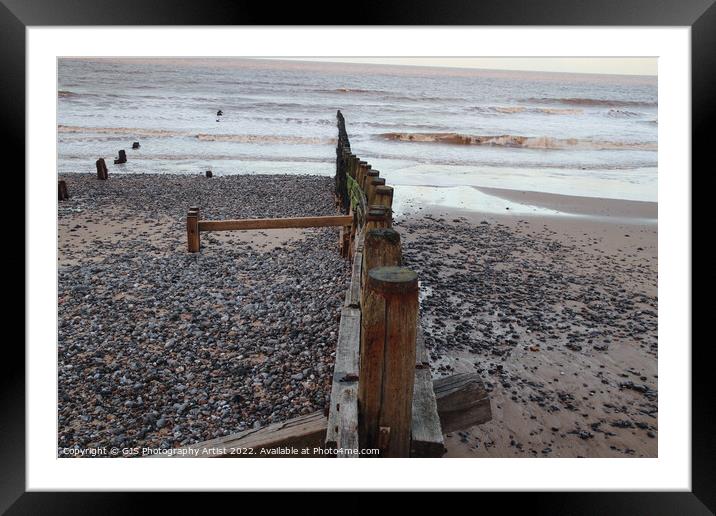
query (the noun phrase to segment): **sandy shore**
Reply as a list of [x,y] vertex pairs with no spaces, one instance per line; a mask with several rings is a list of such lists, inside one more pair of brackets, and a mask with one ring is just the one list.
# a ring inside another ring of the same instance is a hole
[[216,177],[152,175],[112,175],[104,182],[90,175],[64,175],[71,198],[58,204],[58,409],[59,447],[173,447],[202,441],[323,409],[330,389],[339,316],[350,272],[339,253],[337,228],[293,230],[202,233],[202,253],[189,254],[186,249],[186,209],[198,205],[207,219],[335,214],[332,178],[313,176],[236,176]]
[[435,377],[461,372],[478,372],[491,392],[493,421],[446,437],[449,457],[657,457],[657,224],[644,221],[656,212],[655,204],[493,191],[489,193],[566,212],[597,215],[593,217],[559,217],[494,215],[429,206],[395,224],[403,236],[407,265],[418,270],[423,298],[421,312]]
[[656,220],[658,213],[658,204],[654,202],[636,201],[629,201],[617,199],[597,198],[563,195],[538,192],[479,187],[478,190],[504,199],[529,205],[534,205],[568,214],[583,215],[611,222],[620,221],[630,223],[638,222],[643,224],[651,219]]

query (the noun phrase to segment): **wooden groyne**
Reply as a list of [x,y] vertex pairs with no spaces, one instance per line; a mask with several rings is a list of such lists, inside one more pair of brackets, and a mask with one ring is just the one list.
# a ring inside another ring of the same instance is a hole
[[[403,265],[401,237],[393,227],[393,190],[379,173],[352,152],[343,115],[337,111],[338,139],[336,154],[335,197],[344,215],[282,219],[250,219],[227,221],[201,221],[198,207],[190,208],[186,219],[189,252],[200,251],[199,233],[205,231],[337,226],[341,228],[339,243],[340,252],[351,264],[351,280],[342,305],[329,407],[325,413],[316,413],[190,446],[201,456],[272,456],[270,450],[290,446],[303,446],[311,452],[297,455],[336,457],[441,457],[445,452],[443,432],[465,429],[491,420],[489,397],[476,373],[460,374],[433,381],[419,318],[419,276]],[[241,452],[250,447],[253,453]]]

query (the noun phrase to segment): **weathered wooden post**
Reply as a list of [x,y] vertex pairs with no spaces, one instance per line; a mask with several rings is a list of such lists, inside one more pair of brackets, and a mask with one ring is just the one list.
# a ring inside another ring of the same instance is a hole
[[205,173],[205,177],[208,178],[212,178],[213,176],[213,174],[211,170],[207,170]]
[[364,192],[367,194],[369,185],[369,182],[373,179],[377,178],[379,175],[379,171],[375,170],[371,170],[373,169],[369,165],[364,178],[362,186]]
[[66,182],[65,180],[58,180],[58,200],[61,201],[65,200],[69,198]]
[[389,186],[381,185],[375,187],[375,196],[373,200],[372,204],[377,205],[385,206],[388,210],[392,210],[393,194],[393,188]]
[[412,405],[415,373],[417,321],[418,315],[418,282],[416,273],[406,268],[393,266],[374,268],[368,272],[367,282],[362,292],[361,307],[361,331],[359,393],[359,435],[361,448],[381,448],[383,457],[408,457],[410,452]]
[[364,161],[358,160],[358,171],[356,180],[357,180],[359,186],[363,189],[363,182],[368,171],[370,166]]
[[97,179],[102,180],[108,180],[108,172],[106,164],[104,158],[100,158],[96,161],[97,175]]
[[362,271],[361,285],[366,286],[368,271],[378,267],[393,266],[400,266],[402,263],[402,258],[400,234],[396,231],[390,228],[379,228],[368,231],[365,236],[364,243]]
[[187,230],[188,248],[188,252],[193,253],[200,251],[200,234],[198,225],[200,216],[198,207],[191,207],[188,212],[187,217]]
[[368,189],[366,194],[367,204],[370,205],[378,204],[374,202],[376,189],[379,186],[385,186],[385,178],[375,177],[368,182]]
[[381,206],[370,206],[366,214],[365,219],[365,232],[369,231],[373,229],[387,227],[386,214],[386,209]]
[[132,149],[139,149],[140,147],[140,143],[138,142],[133,142],[132,147]]
[[375,187],[373,203],[374,206],[383,206],[386,210],[386,216],[385,218],[387,227],[392,227],[393,213],[392,209],[393,195],[393,188],[389,186],[381,185]]
[[119,150],[118,153],[118,158],[114,160],[114,164],[121,164],[126,163],[127,159],[125,150]]
[[357,158],[354,154],[350,154],[349,156],[349,160],[348,171],[352,178],[355,179],[356,177],[357,162]]

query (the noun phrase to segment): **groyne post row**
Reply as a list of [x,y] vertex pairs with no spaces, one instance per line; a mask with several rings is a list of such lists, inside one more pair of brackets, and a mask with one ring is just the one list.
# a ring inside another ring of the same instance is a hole
[[313,457],[440,457],[446,452],[442,433],[463,430],[492,419],[489,396],[477,373],[464,373],[433,381],[419,318],[417,274],[403,266],[401,237],[392,227],[392,209],[393,191],[370,165],[351,152],[343,114],[337,113],[339,133],[336,168],[336,201],[346,215],[284,219],[251,219],[236,221],[201,221],[198,208],[190,208],[187,218],[188,248],[193,253],[200,249],[199,234],[203,230],[254,229],[284,227],[341,226],[344,255],[352,261],[351,280],[341,312],[330,402],[326,410],[188,446],[202,457],[246,457],[240,450],[274,450],[281,446],[310,447]]
[[352,259],[352,277],[341,316],[325,446],[336,449],[338,457],[362,456],[361,450],[380,450],[380,457],[440,457],[444,452],[444,443],[425,349],[418,323],[418,278],[416,273],[402,266],[401,242],[399,233],[392,228],[392,211],[393,191],[370,165],[352,153],[343,115],[337,111],[338,134],[336,172],[336,198],[342,209],[354,219],[349,234],[342,236],[343,253]]

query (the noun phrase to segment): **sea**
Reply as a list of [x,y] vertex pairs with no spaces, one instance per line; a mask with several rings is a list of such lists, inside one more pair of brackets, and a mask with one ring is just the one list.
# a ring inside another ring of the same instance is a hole
[[[210,169],[215,177],[227,174],[335,174],[336,110],[343,112],[353,152],[381,172],[381,177],[415,199],[464,207],[472,202],[487,202],[477,188],[485,187],[624,200],[657,201],[657,77],[515,71],[253,59],[189,58],[70,58],[58,60],[57,160],[59,173],[94,173],[96,158],[106,159],[110,175],[141,173],[201,174]],[[127,151],[127,163],[112,164],[120,149]],[[140,149],[132,149],[132,142],[140,142]]]

